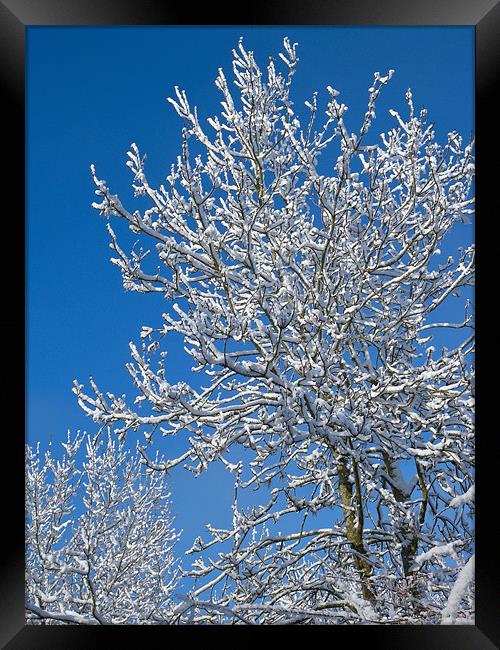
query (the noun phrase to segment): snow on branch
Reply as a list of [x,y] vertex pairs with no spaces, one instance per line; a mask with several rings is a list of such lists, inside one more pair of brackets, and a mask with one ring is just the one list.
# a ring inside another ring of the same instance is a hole
[[[26,612],[28,624],[149,624],[168,621],[172,610],[171,597],[176,584],[178,569],[173,549],[179,536],[174,529],[163,475],[158,473],[146,474],[139,459],[119,445],[109,433],[105,438],[77,435],[72,439],[69,433],[62,455],[49,448],[42,457],[39,447],[26,447]],[[85,445],[85,457],[81,461],[78,455]]]
[[[447,602],[457,603],[455,573],[470,562],[474,525],[470,508],[458,508],[470,501],[474,471],[474,333],[469,294],[474,282],[474,245],[453,249],[454,233],[473,217],[474,144],[453,130],[441,143],[411,90],[394,109],[384,104],[384,90],[395,72],[375,73],[364,115],[357,124],[332,85],[297,108],[291,93],[298,61],[296,45],[285,39],[283,51],[263,68],[241,39],[233,53],[233,84],[220,69],[215,84],[221,95],[221,113],[205,118],[178,86],[170,102],[182,121],[179,154],[159,188],[149,184],[145,157],[134,142],[128,156],[134,194],[149,202],[146,210],[128,209],[91,167],[98,199],[93,206],[117,225],[108,226],[113,257],[127,290],[163,293],[167,304],[158,325],[145,324],[127,366],[136,394],[132,400],[75,381],[74,390],[81,408],[96,422],[112,427],[121,440],[142,433],[147,444],[139,447],[142,463],[154,474],[186,469],[198,476],[217,461],[236,474],[232,524],[227,530],[208,525],[208,539],[198,538],[189,551],[194,563],[188,573],[199,582],[184,615],[197,623],[221,623],[234,617],[234,623],[331,622],[438,622]],[[166,356],[173,335],[179,337],[197,380],[173,381]],[[158,439],[174,436],[186,446],[160,462],[147,456]],[[121,225],[130,229],[140,240],[129,255],[119,243]],[[388,111],[393,125],[384,134],[372,133],[377,111]],[[456,322],[439,314],[444,305],[455,306]],[[211,607],[197,600],[199,594],[211,592]],[[458,343],[442,346],[451,328]],[[317,514],[325,517],[325,526],[310,525]]]

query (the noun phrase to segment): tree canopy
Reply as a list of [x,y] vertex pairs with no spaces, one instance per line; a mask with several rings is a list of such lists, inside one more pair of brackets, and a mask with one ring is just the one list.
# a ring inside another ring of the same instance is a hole
[[[469,622],[473,621],[473,497],[474,441],[473,418],[473,322],[470,302],[462,299],[459,321],[442,320],[443,306],[474,283],[474,246],[445,254],[449,233],[473,214],[473,145],[454,131],[440,144],[424,109],[418,111],[408,89],[405,114],[391,110],[395,125],[388,132],[372,136],[376,102],[394,72],[375,73],[362,125],[352,133],[338,91],[328,86],[326,107],[316,93],[305,103],[307,117],[292,102],[293,79],[298,61],[296,45],[285,39],[283,52],[263,70],[241,41],[233,53],[234,92],[221,69],[216,80],[223,110],[204,125],[182,89],[170,101],[183,121],[181,152],[158,189],[149,185],[144,157],[134,143],[128,155],[134,194],[147,200],[149,208],[129,210],[91,166],[98,200],[94,205],[105,217],[117,217],[139,236],[139,245],[125,253],[110,221],[108,225],[114,264],[120,269],[126,290],[163,293],[169,305],[159,325],[141,329],[142,346],[131,343],[128,370],[138,391],[134,402],[101,390],[92,379],[89,390],[77,381],[73,390],[86,413],[124,439],[135,431],[143,464],[159,475],[181,465],[198,474],[220,461],[235,475],[232,527],[222,530],[208,524],[208,538],[194,540],[190,553],[197,557],[186,571],[197,583],[176,609],[175,622],[220,623],[404,623]],[[202,389],[185,382],[170,383],[166,354],[171,333],[180,334],[194,370],[204,377]],[[149,451],[160,436],[185,439],[185,452],[160,462]],[[444,347],[449,329],[462,335],[459,343]],[[313,515],[319,513],[328,523],[315,528]],[[242,505],[246,492],[253,505]]]

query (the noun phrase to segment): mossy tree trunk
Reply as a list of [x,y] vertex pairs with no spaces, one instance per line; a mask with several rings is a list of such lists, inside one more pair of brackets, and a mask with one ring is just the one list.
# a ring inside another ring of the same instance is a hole
[[[363,538],[364,518],[361,488],[358,466],[354,458],[350,459],[346,455],[336,454],[336,460],[340,494],[346,530],[346,537],[351,547],[355,552],[354,559],[355,565],[360,577],[363,597],[373,605],[376,599],[370,580],[373,573],[373,566],[365,559],[366,551]],[[350,466],[352,466],[353,481],[350,477],[351,471]]]

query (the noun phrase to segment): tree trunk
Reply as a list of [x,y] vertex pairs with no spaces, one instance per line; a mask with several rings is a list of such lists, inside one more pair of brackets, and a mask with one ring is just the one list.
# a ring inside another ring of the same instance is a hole
[[[418,574],[413,567],[418,550],[418,530],[409,524],[400,528],[400,533],[403,539],[401,557],[404,577],[407,583],[409,595],[413,601],[412,606],[415,612],[420,609],[418,602],[421,597],[420,589],[418,583]],[[387,452],[383,452],[384,463],[388,474],[392,482],[391,486],[393,494],[397,502],[403,504],[409,500],[411,495],[405,484],[402,483],[400,470],[398,465],[390,459]],[[425,485],[422,487],[423,480],[417,466],[417,471],[421,485],[423,496],[422,506],[420,514],[419,523],[423,523],[427,498],[427,490],[424,491]]]
[[353,465],[354,483],[348,478],[350,474],[348,460],[345,456],[337,455],[337,467],[341,500],[343,508],[347,539],[351,547],[356,553],[354,557],[355,565],[360,577],[363,597],[373,605],[376,599],[370,581],[373,571],[373,567],[364,557],[366,553],[363,538],[363,529],[364,521],[358,472],[358,468],[354,459],[352,461]]

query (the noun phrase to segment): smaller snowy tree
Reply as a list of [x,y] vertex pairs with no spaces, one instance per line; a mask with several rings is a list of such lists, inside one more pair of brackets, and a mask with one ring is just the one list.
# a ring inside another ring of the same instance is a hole
[[[169,496],[163,475],[145,470],[139,458],[113,440],[108,432],[107,438],[78,435],[72,440],[69,435],[60,459],[50,448],[42,455],[39,443],[34,448],[26,445],[26,616],[28,624],[168,624],[171,608],[170,598],[176,583],[177,569],[173,548],[179,536],[175,531],[169,509]],[[87,458],[80,464],[77,454],[85,441]]]

